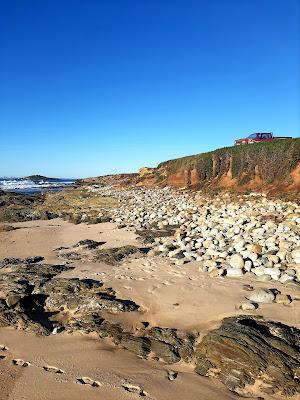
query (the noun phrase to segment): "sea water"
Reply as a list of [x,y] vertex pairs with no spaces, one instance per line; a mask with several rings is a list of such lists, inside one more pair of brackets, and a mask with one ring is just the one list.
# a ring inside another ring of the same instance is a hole
[[75,179],[69,179],[47,180],[38,180],[34,181],[29,179],[23,178],[0,178],[0,190],[9,192],[13,192],[23,194],[30,194],[42,192],[46,190],[57,191],[62,190],[68,186],[75,182]]

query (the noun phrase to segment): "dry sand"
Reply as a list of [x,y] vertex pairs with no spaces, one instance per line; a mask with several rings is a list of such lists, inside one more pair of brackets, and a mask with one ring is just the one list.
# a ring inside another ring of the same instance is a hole
[[[170,367],[154,361],[146,361],[138,358],[125,350],[118,349],[102,339],[101,341],[95,336],[62,334],[44,338],[8,329],[1,329],[0,334],[0,340],[6,344],[10,349],[7,360],[1,361],[0,388],[0,399],[19,400],[23,399],[34,400],[96,400],[103,399],[108,400],[139,399],[138,395],[126,392],[122,385],[126,382],[139,385],[148,392],[150,399],[184,399],[188,393],[188,399],[232,399],[236,398],[222,387],[217,381],[212,381],[198,376],[186,367],[178,365]],[[101,387],[94,387],[77,383],[77,377],[86,376],[101,382]],[[28,367],[13,366],[10,358],[19,358],[30,361],[32,365]],[[43,369],[44,364],[61,368],[65,373],[59,374],[47,372]],[[178,378],[174,381],[168,381],[166,372],[172,369],[180,372]]]
[[[92,335],[64,334],[41,338],[34,335],[6,328],[0,330],[0,343],[7,345],[10,349],[7,359],[0,362],[0,399],[52,400],[83,399],[138,399],[138,395],[126,392],[122,386],[122,382],[127,381],[139,385],[148,392],[151,399],[232,399],[237,398],[219,383],[210,379],[197,376],[190,367],[182,364],[169,366],[153,361],[143,360],[124,350],[118,349],[109,342]],[[153,326],[169,327],[199,331],[201,335],[219,325],[222,318],[242,313],[238,308],[247,292],[242,288],[246,282],[256,287],[275,288],[276,284],[268,282],[264,283],[236,278],[211,278],[207,274],[199,272],[197,262],[187,264],[179,267],[175,266],[168,260],[156,257],[152,258],[146,256],[138,259],[128,260],[117,266],[88,262],[74,261],[75,269],[62,273],[66,277],[87,277],[99,279],[107,286],[113,287],[120,298],[133,300],[142,307],[143,313],[123,313],[117,316],[106,316],[112,321],[120,321],[129,327],[138,326],[140,320],[147,321]],[[6,257],[18,257],[22,258],[37,255],[44,256],[47,262],[58,262],[62,261],[53,250],[61,246],[71,247],[81,239],[90,239],[106,242],[104,247],[117,247],[125,245],[142,245],[134,233],[124,229],[116,229],[114,224],[108,223],[93,225],[80,224],[76,225],[58,219],[49,221],[34,221],[13,224],[18,230],[0,233],[0,259]],[[300,317],[296,311],[297,300],[287,307],[277,304],[265,304],[253,313],[300,328]],[[102,383],[101,387],[96,388],[76,383],[77,376],[88,376]],[[55,374],[42,370],[45,364],[54,365],[64,370],[66,374]],[[12,358],[21,358],[32,363],[30,367],[13,366],[11,362]],[[177,380],[171,382],[166,378],[167,370],[181,371]],[[281,286],[279,290],[300,299],[300,293]]]

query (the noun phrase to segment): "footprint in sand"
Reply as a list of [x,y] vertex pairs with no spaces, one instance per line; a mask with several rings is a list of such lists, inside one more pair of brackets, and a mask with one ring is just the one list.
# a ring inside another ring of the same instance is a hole
[[7,346],[0,344],[0,350],[4,351],[8,351],[9,349]]
[[13,364],[18,366],[27,367],[31,365],[31,363],[27,361],[25,361],[21,359],[13,359],[12,362]]
[[77,381],[82,384],[87,385],[89,385],[93,387],[97,387],[101,386],[101,383],[98,381],[96,381],[88,377],[80,377],[76,379],[78,380]]
[[156,291],[158,289],[160,289],[160,286],[151,286],[153,287],[148,288],[147,292],[153,294],[155,290]]
[[138,385],[133,384],[129,383],[123,383],[122,386],[125,390],[132,393],[137,394],[141,396],[147,396],[147,392]]
[[65,372],[63,370],[54,366],[46,365],[47,366],[43,366],[43,369],[48,372],[62,374]]

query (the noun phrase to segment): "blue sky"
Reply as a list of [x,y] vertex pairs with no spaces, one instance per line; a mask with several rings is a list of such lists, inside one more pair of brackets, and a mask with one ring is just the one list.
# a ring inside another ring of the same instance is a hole
[[154,166],[161,161],[231,145],[235,139],[256,131],[271,131],[279,135],[299,136],[299,2],[295,0],[103,0],[0,0],[0,135],[1,139],[0,176],[22,176],[37,172],[49,176],[77,177],[92,176],[110,173],[135,171],[143,165]]

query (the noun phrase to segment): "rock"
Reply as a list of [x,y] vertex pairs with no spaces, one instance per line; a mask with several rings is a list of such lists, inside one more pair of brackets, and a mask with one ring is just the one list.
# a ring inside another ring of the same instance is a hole
[[8,307],[12,307],[19,303],[19,302],[21,298],[21,296],[17,294],[9,294],[6,298],[6,300],[5,300]]
[[242,302],[239,308],[244,311],[252,311],[258,308],[258,305],[254,303],[248,302],[244,302],[243,304]]
[[247,246],[247,249],[253,253],[257,254],[261,254],[262,252],[262,246],[258,244],[251,244]]
[[275,300],[275,296],[271,290],[266,289],[258,288],[247,294],[246,299],[250,300],[251,302],[260,303],[271,303]]
[[294,249],[291,253],[292,258],[298,262],[298,258],[300,261],[300,248],[296,248],[298,249]]
[[229,260],[229,263],[232,268],[240,269],[244,268],[244,261],[243,257],[239,254],[235,254],[231,256]]
[[250,272],[251,270],[252,265],[252,261],[248,260],[246,260],[245,263],[244,267],[245,271]]
[[292,302],[292,300],[290,296],[285,294],[278,293],[276,296],[275,302],[279,304],[288,305]]
[[100,246],[101,245],[105,244],[105,242],[101,242],[89,239],[84,239],[86,240],[81,240],[74,245],[73,247],[78,247],[82,246],[88,249],[94,249]]
[[203,263],[204,266],[208,268],[213,267],[217,267],[217,262],[213,260],[205,260]]
[[67,252],[65,253],[60,253],[59,256],[60,257],[64,259],[71,260],[81,260],[81,255],[75,252]]
[[265,268],[261,266],[260,267],[252,268],[251,271],[252,272],[257,276],[260,276],[265,275],[264,270]]
[[23,260],[18,258],[5,258],[1,261],[0,262],[0,268],[3,268],[9,265],[15,265],[19,264],[23,262]]
[[221,276],[223,274],[224,270],[222,269],[215,268],[210,271],[209,272],[209,276],[214,277]]
[[280,277],[279,281],[283,284],[285,284],[289,282],[293,282],[294,280],[294,276],[288,275],[289,274],[284,274]]
[[157,357],[163,359],[165,362],[172,363],[178,362],[181,358],[186,362],[190,362],[192,358],[193,352],[193,347],[197,337],[193,334],[188,334],[184,332],[178,331],[177,329],[157,327],[154,327],[149,330],[145,332],[145,336],[151,341],[151,351],[154,352]]
[[140,337],[136,337],[128,333],[127,335],[126,333],[121,336],[119,344],[123,347],[132,352],[144,358],[147,358],[151,351],[151,341],[147,338]]
[[230,390],[234,391],[240,395],[245,394],[254,396],[255,392],[252,393],[251,388],[259,384],[261,391],[270,394],[281,392],[288,397],[300,392],[300,380],[294,378],[300,367],[299,347],[300,330],[276,322],[266,321],[259,317],[243,316],[224,318],[221,327],[208,333],[198,345],[195,352],[196,358],[196,372],[201,375],[218,377]]
[[27,258],[23,261],[28,264],[33,264],[38,263],[44,260],[44,257],[40,256],[35,256]]
[[167,376],[168,380],[173,381],[177,378],[178,374],[178,372],[174,371],[168,371],[168,372]]
[[243,240],[239,240],[234,246],[234,249],[238,252],[240,252],[244,247],[246,243],[245,240],[241,239]]
[[123,247],[106,249],[96,250],[96,251],[93,255],[93,261],[100,262],[100,261],[104,262],[108,264],[114,265],[119,262],[120,262],[127,257],[131,255],[140,255],[143,253],[147,253],[148,249],[146,248],[139,248],[135,246],[121,246]]
[[242,277],[244,274],[242,269],[228,268],[224,270],[226,271],[226,276],[231,277]]
[[261,275],[258,275],[258,280],[261,282],[266,282],[272,280],[272,279],[271,275],[265,274]]
[[281,274],[280,270],[275,268],[264,268],[264,274],[270,275],[274,280],[278,280]]

